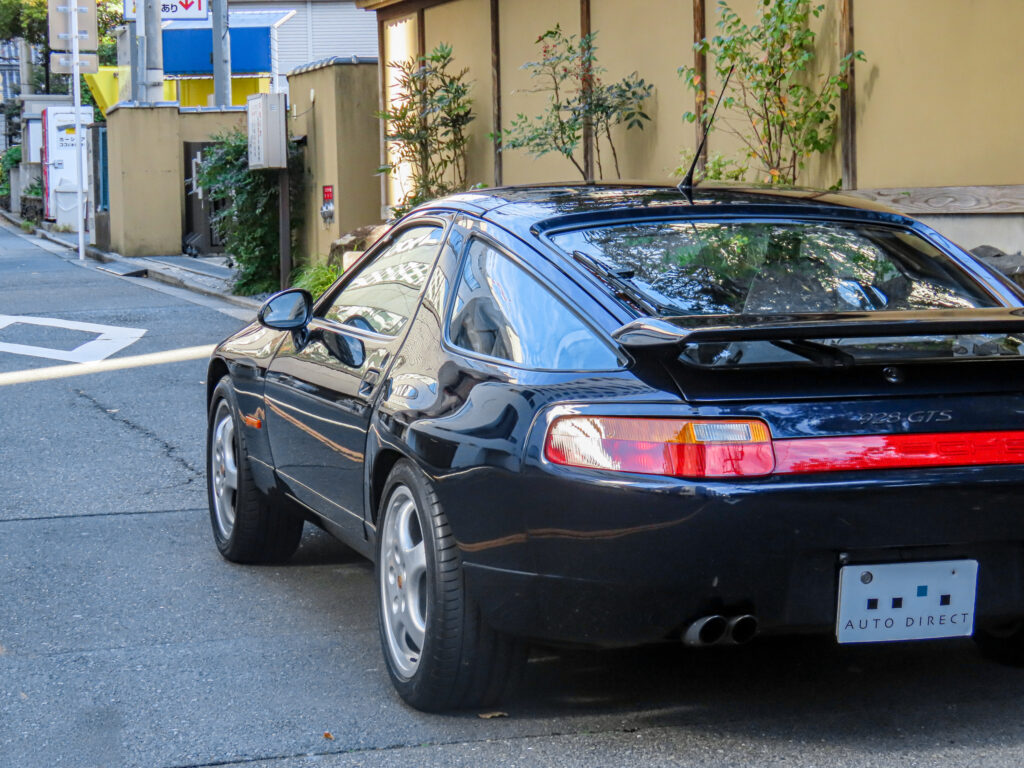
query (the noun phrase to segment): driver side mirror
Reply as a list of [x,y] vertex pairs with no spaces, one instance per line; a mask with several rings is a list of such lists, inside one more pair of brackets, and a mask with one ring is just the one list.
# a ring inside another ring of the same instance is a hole
[[260,308],[257,315],[258,322],[267,327],[278,330],[300,330],[306,327],[312,318],[313,306],[313,300],[311,295],[308,291],[301,289],[288,289],[271,296]]

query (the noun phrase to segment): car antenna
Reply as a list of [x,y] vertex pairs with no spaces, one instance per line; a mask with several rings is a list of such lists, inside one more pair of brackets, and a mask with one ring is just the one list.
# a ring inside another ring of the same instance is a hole
[[705,145],[716,115],[718,109],[726,91],[731,76],[735,68],[735,64],[733,64],[726,77],[717,101],[696,151],[695,156],[686,174],[683,179],[677,186],[678,191],[685,195],[689,203],[693,204],[692,193],[694,183],[693,179],[696,166]]

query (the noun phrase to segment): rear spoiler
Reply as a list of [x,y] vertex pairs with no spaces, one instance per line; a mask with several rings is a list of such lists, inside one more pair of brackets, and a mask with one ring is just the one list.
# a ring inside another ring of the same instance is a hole
[[990,333],[1024,333],[1024,308],[972,309],[907,311],[877,311],[816,314],[772,315],[702,315],[657,318],[647,317],[632,321],[612,333],[613,338],[626,349],[638,353],[670,352],[689,344],[745,342],[756,341],[800,341],[817,339],[981,334]]

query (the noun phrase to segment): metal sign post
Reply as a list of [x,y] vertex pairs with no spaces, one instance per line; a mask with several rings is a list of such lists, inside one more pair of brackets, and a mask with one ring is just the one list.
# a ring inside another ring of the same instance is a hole
[[80,110],[81,106],[81,91],[80,87],[81,69],[78,30],[78,7],[77,0],[70,0],[69,6],[72,43],[73,71],[73,93],[75,113],[76,161],[76,217],[78,233],[78,246],[79,260],[85,260],[85,231],[83,189],[84,181],[84,137],[82,131]]
[[[85,145],[81,117],[81,91],[82,57],[81,46],[83,39],[94,51],[97,45],[96,8],[87,0],[80,4],[78,0],[67,0],[68,5],[56,5],[61,0],[51,0],[49,11],[49,47],[55,51],[67,51],[70,42],[71,68],[75,114],[76,174],[76,213],[79,260],[85,260],[85,225],[84,182]],[[50,68],[59,72],[63,63],[59,53],[53,53],[50,59],[56,59],[57,66]],[[66,18],[66,33],[64,24]]]

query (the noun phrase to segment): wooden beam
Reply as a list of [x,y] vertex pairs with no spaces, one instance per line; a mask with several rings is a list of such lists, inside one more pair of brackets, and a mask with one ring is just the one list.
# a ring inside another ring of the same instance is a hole
[[[706,19],[705,0],[692,0],[693,10],[693,38],[695,44],[701,42],[706,36]],[[695,50],[694,69],[706,94],[708,87],[707,74],[707,58],[705,54]],[[698,116],[695,122],[695,149],[700,146],[704,136],[704,126],[701,117],[703,104],[698,91],[695,95],[695,112]],[[696,172],[703,172],[707,159],[707,146],[705,145],[701,151],[700,156],[697,160]]]
[[378,19],[384,18],[388,20],[413,14],[425,8],[451,1],[447,0],[375,0],[372,4],[360,5],[364,10],[376,12]]
[[503,182],[502,154],[501,149],[502,121],[501,108],[502,104],[501,89],[501,73],[499,0],[490,0],[491,61],[492,87],[492,118],[493,126],[492,130],[496,138],[493,147],[494,177],[494,186],[501,186]]
[[[595,177],[594,148],[595,137],[592,123],[589,118],[584,121],[583,132],[583,163],[585,174],[586,183],[592,183]],[[591,5],[590,0],[580,0],[580,20],[581,38],[588,36],[591,31]],[[590,79],[584,81],[583,86],[585,90],[589,89]]]
[[[387,57],[385,27],[386,22],[378,13],[377,18],[378,42],[378,92],[379,104],[378,111],[382,113],[387,110],[387,75],[388,61]],[[378,119],[379,143],[379,166],[382,167],[388,162],[385,119]],[[380,177],[381,219],[386,218],[385,213],[389,205],[388,194],[388,175],[381,172]]]
[[[855,70],[855,61],[851,59],[846,78],[847,88],[840,92],[840,132],[842,163],[842,188],[848,190],[857,188],[856,95]],[[840,56],[844,57],[855,52],[854,37],[854,0],[840,0]]]
[[422,58],[426,56],[425,11],[421,8],[416,12],[417,34],[417,46],[418,50],[417,57]]
[[1024,214],[1024,185],[1008,185],[1004,186],[979,186],[875,189],[856,190],[853,195],[882,203],[910,215],[1005,214]]
[[[425,10],[421,7],[416,13],[417,37],[417,64],[420,64],[422,60],[426,55]],[[430,158],[426,153],[420,155],[419,166],[422,180],[428,178]],[[425,113],[426,107],[426,95],[421,96],[421,115]],[[426,121],[421,117],[421,125]]]

